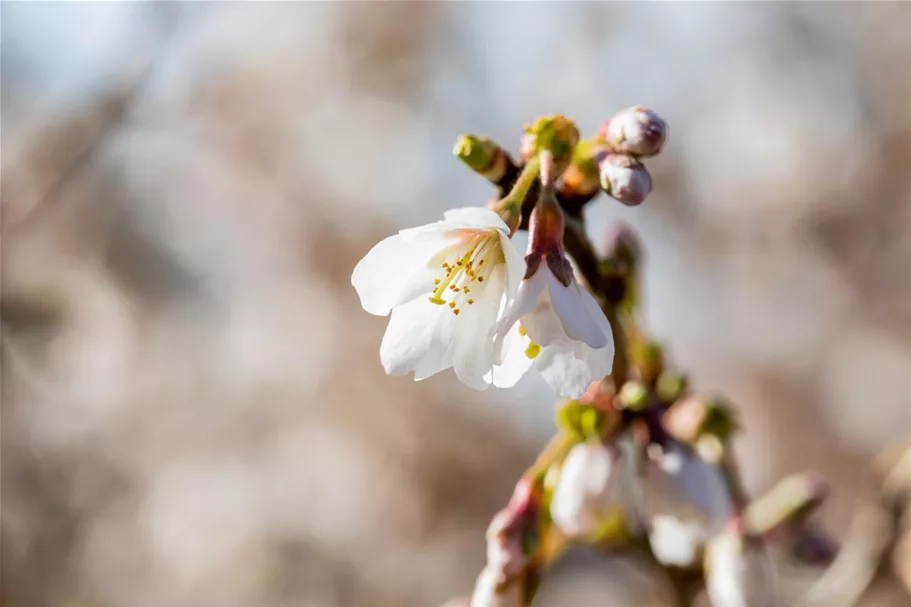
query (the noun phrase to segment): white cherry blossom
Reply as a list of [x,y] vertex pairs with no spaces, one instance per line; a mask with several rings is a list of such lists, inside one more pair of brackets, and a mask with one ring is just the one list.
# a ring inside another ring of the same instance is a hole
[[457,208],[446,212],[442,221],[402,231],[381,241],[357,264],[351,277],[364,309],[371,314],[391,317],[380,350],[381,361],[387,373],[395,376],[413,372],[417,382],[452,366],[459,380],[474,388],[483,389],[489,385],[494,358],[493,333],[499,312],[515,295],[525,270],[525,262],[509,238],[510,230],[498,214],[488,208]]
[[546,260],[541,262],[532,275],[521,282],[515,299],[498,324],[496,344],[497,364],[493,370],[491,380],[497,387],[509,387],[515,384],[533,364],[546,381],[559,395],[571,398],[581,397],[590,383],[610,373],[614,352],[610,325],[591,293],[579,285],[566,262],[569,285],[559,280]]
[[620,472],[617,468],[618,453],[613,448],[601,443],[580,443],[572,447],[563,464],[551,502],[550,509],[551,517],[560,529],[571,537],[586,538],[593,536],[604,522],[611,509],[619,507],[619,500],[615,490]]

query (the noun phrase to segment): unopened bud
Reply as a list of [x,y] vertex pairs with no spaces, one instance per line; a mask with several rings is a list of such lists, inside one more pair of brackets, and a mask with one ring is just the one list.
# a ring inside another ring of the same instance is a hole
[[483,569],[476,582],[474,591],[468,607],[523,607],[524,584],[521,576],[515,579],[511,579],[505,576],[496,567],[488,566]]
[[602,154],[599,164],[600,181],[602,189],[613,198],[628,206],[635,206],[641,204],[651,192],[652,186],[651,176],[643,165],[631,156],[613,153]]
[[599,442],[577,444],[572,448],[564,461],[550,505],[550,514],[555,524],[567,535],[578,538],[590,538],[595,535],[616,503],[615,488],[618,475],[615,470],[619,454],[614,448]]
[[660,343],[652,340],[635,342],[631,348],[631,353],[633,361],[639,371],[640,376],[643,382],[652,386],[657,380],[663,368],[664,362],[663,349]]
[[579,132],[574,122],[570,119],[562,115],[552,115],[539,118],[534,124],[527,126],[521,144],[520,152],[523,158],[527,160],[546,150],[552,153],[555,165],[556,175],[562,173],[572,158],[573,151],[579,140]]
[[823,503],[830,491],[830,487],[818,473],[806,472],[787,477],[781,481],[771,490],[762,497],[754,501],[747,507],[744,517],[748,529],[754,534],[763,534],[782,527],[802,523]]
[[527,556],[523,546],[521,525],[516,524],[517,516],[508,508],[497,513],[492,520],[487,532],[487,565],[499,568],[509,573],[514,573],[522,569],[527,562]]
[[661,399],[665,402],[672,402],[678,399],[687,388],[687,379],[685,375],[677,371],[666,369],[660,374],[656,383],[656,392]]
[[607,151],[603,143],[596,139],[588,139],[577,144],[572,154],[572,161],[562,174],[560,190],[564,197],[575,197],[587,199],[595,196],[600,188],[600,180],[598,162],[598,155]]
[[488,138],[466,134],[459,137],[454,145],[453,154],[461,160],[471,169],[492,182],[498,182],[506,173],[509,162],[506,152],[496,143]]
[[487,529],[487,564],[477,580],[471,601],[471,607],[521,607],[524,603],[525,583],[528,573],[527,568],[531,554],[536,550],[541,494],[540,483],[524,478],[517,483],[508,506],[495,515]]
[[776,607],[778,603],[777,583],[771,561],[760,538],[753,536],[745,535],[739,521],[734,519],[721,532],[710,540],[706,548],[705,563],[707,594],[713,607]]
[[712,434],[723,440],[728,439],[737,427],[734,412],[727,404],[719,400],[710,400],[696,394],[680,399],[669,407],[663,418],[665,427],[671,435],[683,442],[694,444],[705,434]]
[[647,388],[641,381],[630,380],[623,385],[618,395],[618,401],[624,408],[636,411],[644,409],[648,404],[649,393]]
[[639,238],[631,227],[622,222],[615,222],[608,227],[603,247],[600,252],[602,258],[613,260],[619,264],[628,268],[635,268],[641,256],[642,247]]
[[556,421],[558,426],[571,434],[579,441],[584,441],[600,437],[607,424],[616,421],[610,417],[607,411],[581,401],[569,400],[557,410]]
[[660,151],[666,140],[668,130],[667,123],[653,111],[643,106],[634,106],[619,111],[600,128],[599,135],[611,148],[617,152],[640,157],[646,157],[656,155]]
[[705,533],[702,526],[691,522],[685,522],[673,516],[667,515],[660,515],[652,518],[649,536],[649,542],[656,560],[663,565],[687,568],[696,564],[705,542]]

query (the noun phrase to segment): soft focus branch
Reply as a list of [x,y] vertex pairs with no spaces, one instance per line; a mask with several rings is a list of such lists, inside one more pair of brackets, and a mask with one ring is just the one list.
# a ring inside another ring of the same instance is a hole
[[[892,564],[891,560],[901,533],[903,521],[911,512],[911,443],[900,448],[887,451],[873,467],[870,472],[873,486],[869,494],[860,504],[854,516],[848,536],[834,563],[803,598],[797,603],[797,607],[850,607],[858,601],[869,587],[882,577],[889,576]],[[898,559],[896,567],[908,569],[908,563]],[[902,576],[902,570],[895,572]]]

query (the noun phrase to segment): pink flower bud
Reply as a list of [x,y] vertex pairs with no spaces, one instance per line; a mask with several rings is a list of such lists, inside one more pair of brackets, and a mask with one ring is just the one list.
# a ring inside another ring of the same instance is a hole
[[642,106],[634,106],[620,111],[603,125],[599,134],[616,152],[642,157],[654,156],[660,151],[667,138],[668,128],[666,122],[651,110]]
[[608,226],[604,243],[599,252],[601,257],[614,259],[631,267],[636,265],[642,254],[642,247],[639,239],[632,227],[620,222]]
[[615,450],[601,443],[582,443],[573,447],[565,459],[551,502],[551,516],[555,523],[567,534],[574,537],[589,537],[596,533],[610,510],[617,502],[614,488],[617,479],[616,466],[618,455]]
[[623,154],[607,153],[602,155],[599,164],[601,187],[607,194],[626,205],[633,206],[641,204],[652,190],[652,181],[650,175],[644,166],[634,158]]
[[510,579],[504,576],[500,570],[495,567],[489,566],[483,569],[476,582],[474,591],[471,598],[469,607],[522,607],[525,603],[523,599],[522,578]]

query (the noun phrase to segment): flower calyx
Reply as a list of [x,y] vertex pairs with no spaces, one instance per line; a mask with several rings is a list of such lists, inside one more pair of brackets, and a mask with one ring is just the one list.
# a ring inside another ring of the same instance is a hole
[[541,153],[541,187],[538,200],[530,216],[529,233],[530,233],[529,248],[526,258],[527,269],[525,279],[532,278],[542,263],[546,263],[553,274],[564,286],[569,287],[574,280],[573,269],[565,254],[563,242],[565,223],[563,212],[556,198],[554,184],[555,160],[549,150]]

